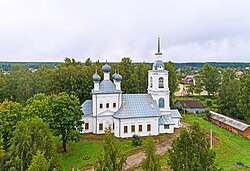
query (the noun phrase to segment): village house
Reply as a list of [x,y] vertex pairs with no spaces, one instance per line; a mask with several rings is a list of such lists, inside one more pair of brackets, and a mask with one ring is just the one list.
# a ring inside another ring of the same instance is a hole
[[203,106],[203,104],[198,100],[178,100],[173,104],[180,110],[182,110],[191,113],[195,112],[202,113],[200,112],[205,112],[205,106]]
[[123,94],[121,89],[122,77],[119,73],[115,73],[112,77],[113,83],[110,79],[110,74],[111,68],[107,63],[101,68],[104,74],[104,78],[101,82],[101,78],[96,72],[93,76],[94,87],[91,93],[93,98],[90,100],[86,100],[82,105],[82,110],[84,114],[82,118],[84,122],[83,133],[103,134],[109,127],[116,137],[122,137],[120,138],[131,137],[136,134],[140,136],[157,135],[161,133],[173,133],[175,128],[179,128],[181,116],[178,110],[171,110],[170,107],[168,80],[168,72],[165,68],[164,64],[161,59],[163,54],[160,51],[160,41],[158,37],[158,52],[155,54],[157,58],[153,65],[152,70],[148,71],[148,94]]
[[242,122],[227,116],[211,111],[210,112],[210,118],[213,123],[219,126],[232,132],[242,136],[250,139],[250,125],[246,123]]

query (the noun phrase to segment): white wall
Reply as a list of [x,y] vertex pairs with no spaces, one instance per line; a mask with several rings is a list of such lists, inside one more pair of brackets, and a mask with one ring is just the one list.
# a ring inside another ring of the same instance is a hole
[[173,125],[169,125],[169,129],[164,129],[164,125],[160,125],[160,133],[174,133],[174,126]]
[[180,128],[180,118],[172,118],[172,119],[174,122],[175,123],[174,128]]
[[[97,94],[99,95],[94,95],[92,96],[93,110],[93,116],[95,116],[107,110],[109,110],[113,112],[116,112],[119,108],[120,105],[121,107],[121,94]],[[100,102],[101,103],[103,104],[103,108],[101,110],[100,106]],[[109,108],[106,108],[106,103],[109,103]],[[113,104],[114,103],[116,103],[116,107],[114,109]],[[111,116],[114,113],[110,113]]]
[[[90,133],[94,132],[94,126],[93,117],[91,116],[84,116],[82,119],[82,120],[84,123],[82,127],[83,129],[82,128],[82,133]],[[87,131],[85,128],[85,123],[89,123],[89,128]]]
[[[141,136],[158,135],[159,133],[159,128],[158,123],[159,117],[151,117],[147,118],[139,118],[121,119],[115,119],[115,132],[114,132],[116,137],[126,138],[127,137],[131,137],[136,134],[137,135]],[[135,125],[135,132],[131,132],[131,125]],[[151,131],[147,131],[147,124],[150,124],[151,126]],[[128,132],[126,133],[124,133],[124,126],[128,126]],[[139,132],[139,125],[142,125],[142,132]]]

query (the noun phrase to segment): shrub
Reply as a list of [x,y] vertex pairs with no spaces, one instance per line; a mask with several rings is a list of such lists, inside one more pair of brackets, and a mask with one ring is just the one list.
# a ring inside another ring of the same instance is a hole
[[206,99],[205,101],[207,106],[212,106],[212,101],[210,99]]
[[138,146],[142,145],[142,141],[140,137],[141,136],[135,135],[133,135],[132,140],[133,147],[134,145],[135,147]]

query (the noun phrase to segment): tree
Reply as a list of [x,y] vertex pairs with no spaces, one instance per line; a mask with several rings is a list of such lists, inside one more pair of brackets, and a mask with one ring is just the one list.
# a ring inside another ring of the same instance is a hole
[[240,84],[239,80],[235,78],[235,76],[234,72],[231,68],[227,68],[223,73],[222,82],[219,88],[218,104],[220,112],[229,116],[241,119],[243,119],[243,117],[237,107],[239,90],[240,88]]
[[0,104],[0,123],[1,127],[0,134],[2,135],[3,141],[3,147],[6,151],[9,147],[10,145],[10,140],[13,135],[13,133],[18,122],[25,117],[22,112],[23,106],[19,103],[6,100],[4,102]]
[[121,171],[123,170],[125,166],[126,160],[125,156],[122,154],[119,148],[119,144],[110,130],[106,130],[105,133],[103,148],[103,150],[101,154],[96,163],[95,170],[96,171]]
[[44,123],[41,118],[36,117],[30,118],[19,122],[14,133],[13,137],[11,141],[11,145],[9,153],[5,160],[3,168],[7,170],[12,167],[16,168],[18,170],[22,171],[28,169],[29,166],[32,160],[33,156],[37,154],[37,151],[44,151],[44,156],[46,160],[51,162],[51,165],[49,166],[49,170],[56,169],[61,169],[61,165],[59,160],[59,156],[57,155],[56,150],[54,146],[52,138],[52,134],[50,133],[48,124]]
[[218,169],[214,162],[215,158],[215,153],[211,148],[210,150],[209,140],[204,130],[200,128],[200,126],[195,122],[191,127],[191,129],[189,130],[182,128],[179,137],[175,138],[172,144],[172,149],[169,150],[169,159],[168,163],[173,170],[174,171],[186,171],[201,170],[205,171],[216,170],[221,170],[219,169]]
[[202,70],[201,75],[202,73],[202,78],[205,88],[208,92],[209,97],[212,93],[213,97],[218,90],[220,82],[220,76],[217,68],[215,68],[210,65],[206,63],[203,67]]
[[50,164],[49,160],[48,162],[44,155],[44,151],[42,154],[39,150],[36,153],[36,155],[34,155],[31,161],[31,163],[28,169],[26,170],[29,171],[48,171]]
[[49,123],[51,128],[56,136],[61,136],[61,139],[63,147],[64,152],[68,151],[67,150],[66,146],[68,142],[68,141],[72,140],[75,141],[79,140],[80,134],[80,132],[82,128],[82,120],[81,122],[82,117],[82,113],[79,100],[76,96],[72,95],[68,95],[67,93],[63,92],[56,95],[52,95],[49,97],[49,101],[51,108],[52,113],[52,117],[50,123]]
[[146,155],[146,159],[144,160],[142,165],[143,169],[143,170],[148,171],[161,171],[160,163],[159,162],[159,158],[156,153],[156,149],[154,141],[155,140],[151,137],[149,137],[146,141],[145,146],[145,150],[144,150]]
[[237,107],[244,117],[246,121],[248,121],[250,124],[250,85],[250,74],[249,72],[244,75],[244,76],[240,78],[240,88],[238,96],[238,100]]
[[170,62],[165,63],[165,68],[168,72],[168,81],[170,93],[170,97],[171,105],[173,105],[173,97],[175,92],[177,88],[177,77],[175,69],[175,64],[173,62],[169,61]]

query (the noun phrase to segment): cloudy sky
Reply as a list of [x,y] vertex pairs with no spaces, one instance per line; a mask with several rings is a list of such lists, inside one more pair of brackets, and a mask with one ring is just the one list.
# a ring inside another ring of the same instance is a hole
[[176,62],[235,61],[250,62],[250,0],[0,0],[0,61],[63,61],[65,57],[74,58],[79,61],[85,61],[89,56],[93,62],[97,60],[104,61],[120,61],[122,57],[129,57],[135,62],[153,62],[155,59],[154,53],[156,52],[158,34],[161,38],[162,51],[164,55],[163,60]]

